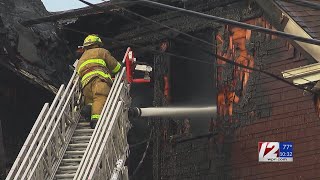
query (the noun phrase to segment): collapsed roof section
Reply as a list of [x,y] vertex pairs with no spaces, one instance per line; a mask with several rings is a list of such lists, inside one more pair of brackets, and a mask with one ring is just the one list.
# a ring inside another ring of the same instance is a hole
[[58,86],[63,82],[68,79],[69,75],[68,65],[72,58],[71,53],[69,53],[63,41],[58,37],[55,25],[51,23],[41,24],[27,28],[19,23],[28,19],[33,19],[49,15],[42,3],[41,0],[32,0],[28,1],[20,0],[3,0],[0,9],[0,35],[1,39],[0,48],[0,52],[1,64],[20,76],[32,83],[37,84],[47,89],[52,92],[56,92]]

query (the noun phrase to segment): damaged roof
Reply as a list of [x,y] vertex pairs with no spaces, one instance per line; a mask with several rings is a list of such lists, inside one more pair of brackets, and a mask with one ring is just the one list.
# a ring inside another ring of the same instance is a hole
[[[217,23],[214,21],[201,18],[159,8],[146,6],[139,4],[131,4],[125,9],[114,9],[112,16],[92,15],[81,17],[76,21],[66,26],[89,32],[95,32],[94,28],[88,27],[84,27],[84,23],[88,24],[89,23],[82,20],[92,17],[95,25],[101,27],[108,27],[103,31],[105,32],[97,33],[103,36],[112,37],[118,41],[122,41],[124,43],[113,43],[108,46],[111,49],[115,49],[134,44],[144,45],[147,44],[151,46],[162,40],[174,38],[181,35],[175,31],[169,29],[151,22],[151,21],[155,21],[176,29],[185,33],[193,33],[210,29],[212,30],[217,29],[223,26],[221,23]],[[191,0],[184,4],[175,5],[196,11],[239,21],[243,21],[249,19],[261,16],[262,12],[259,8],[249,8],[249,1],[229,0],[221,1],[223,0]],[[150,19],[149,21],[136,16],[134,13],[145,16]],[[109,33],[113,31],[113,35]],[[88,26],[90,26],[91,22],[90,21]],[[118,28],[111,28],[115,26]],[[119,24],[123,24],[120,27]],[[116,17],[117,21],[114,20]]]
[[[318,39],[320,39],[320,12],[319,10],[308,7],[295,4],[279,0],[278,0],[274,2],[276,2],[282,10],[283,10],[297,23],[313,38]],[[320,4],[320,0],[310,0],[308,1],[316,3]]]
[[[77,33],[64,31],[67,41],[59,39],[59,31],[56,24],[50,23],[38,24],[44,22],[55,22],[59,21],[62,26],[67,27],[71,27],[80,31],[93,33],[97,33],[103,36],[110,37],[122,42],[126,45],[119,45],[115,43],[107,42],[109,47],[114,49],[132,44],[147,45],[149,46],[162,40],[179,36],[179,33],[175,32],[141,19],[130,13],[126,12],[119,7],[112,6],[113,2],[108,1],[98,4],[100,7],[104,7],[110,13],[104,14],[106,12],[89,7],[55,13],[49,13],[45,11],[43,6],[37,5],[44,13],[31,18],[27,16],[19,18],[23,25],[39,24],[28,28],[22,27],[19,24],[15,26],[16,31],[20,32],[19,41],[17,39],[15,48],[18,49],[23,63],[19,63],[17,68],[12,68],[14,71],[23,70],[33,75],[42,81],[45,81],[42,86],[49,86],[53,81],[56,86],[68,77],[67,73],[57,81],[54,78],[68,71],[67,65],[72,61],[72,51],[76,49],[76,45],[80,45],[84,35],[74,35]],[[218,29],[224,25],[214,22],[214,21],[157,8],[145,6],[133,3],[123,4],[120,6],[168,26],[175,28],[186,33],[193,33],[210,29]],[[251,1],[247,0],[190,0],[188,1],[179,1],[180,5],[174,4],[173,5],[209,14],[239,21],[243,21],[263,15],[261,9],[249,6]],[[277,1],[278,6],[282,8],[287,13],[314,38],[320,37],[320,13],[312,9],[280,1]],[[20,6],[16,5],[17,10],[22,7],[23,0],[13,0],[22,4]],[[123,17],[124,16],[140,22],[140,23],[130,21]],[[26,61],[30,61],[28,65],[22,66]],[[34,53],[29,53],[32,46]],[[161,2],[168,1],[173,2],[173,0],[164,0]],[[67,54],[71,57],[61,57]],[[41,4],[40,0],[33,0]],[[14,15],[18,13],[14,10]],[[28,12],[34,9],[30,8]],[[37,55],[35,58],[31,55]],[[32,34],[27,36],[26,33]],[[26,76],[25,73],[19,72]],[[51,87],[46,89],[52,89]]]

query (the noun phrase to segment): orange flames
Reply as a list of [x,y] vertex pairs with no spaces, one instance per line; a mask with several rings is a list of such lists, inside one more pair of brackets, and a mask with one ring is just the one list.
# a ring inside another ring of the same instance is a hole
[[[227,63],[218,59],[217,62],[218,65],[217,70],[218,98],[217,96],[218,110],[219,116],[232,116],[233,112],[233,105],[239,103],[239,99],[245,92],[245,88],[248,82],[251,71],[247,69],[233,66],[232,75],[232,79],[225,80],[224,77],[225,68],[223,65]],[[247,43],[250,43],[251,34],[251,30],[248,30],[235,27],[226,26],[224,30],[230,33],[228,37],[218,34],[216,38],[217,40],[217,54],[226,58],[233,60],[237,63],[250,67],[254,67],[254,58],[249,52],[246,46]],[[261,18],[250,20],[245,23],[251,24],[258,25],[266,27],[271,28],[270,24]],[[235,92],[236,87],[241,85],[242,89],[242,92]],[[224,43],[228,43],[228,47],[224,47]]]

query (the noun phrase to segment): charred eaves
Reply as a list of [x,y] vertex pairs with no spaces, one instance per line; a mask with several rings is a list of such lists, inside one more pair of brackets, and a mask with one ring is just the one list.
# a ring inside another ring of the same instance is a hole
[[52,92],[56,92],[57,87],[68,79],[70,72],[67,65],[70,64],[73,58],[65,43],[61,40],[57,34],[56,27],[54,24],[41,24],[28,28],[20,24],[20,22],[49,15],[45,8],[40,0],[25,1],[21,0],[3,0],[0,9],[0,17],[1,21],[0,26],[1,31],[0,34],[1,41],[0,46],[0,62],[2,66],[4,66],[30,82],[41,86]]
[[[141,46],[147,47],[150,49],[155,49],[160,41],[171,39],[175,39],[181,34],[141,18],[130,12],[133,12],[139,14],[170,27],[173,27],[180,31],[191,34],[195,32],[209,29],[213,30],[222,26],[224,26],[213,21],[191,16],[185,15],[178,12],[172,12],[162,9],[146,7],[146,6],[139,4],[131,4],[127,6],[117,5],[116,8],[111,10],[113,14],[98,13],[94,13],[79,17],[75,20],[69,21],[65,20],[61,21],[65,39],[70,42],[71,48],[76,48],[81,42],[86,33],[96,33],[105,37],[115,39],[114,41],[108,39],[105,44],[107,48],[113,51],[121,52],[128,46],[134,47],[136,50],[141,50],[141,52],[147,51],[146,48],[141,48]],[[196,1],[188,1],[188,5],[187,8],[197,11],[218,16],[224,16],[226,9],[228,9],[228,14],[227,18],[240,21],[261,15],[261,11],[247,8],[250,4],[245,1],[234,1],[236,0],[220,1],[206,1],[203,3],[199,3]],[[106,6],[99,5],[107,10],[112,4],[111,2],[110,6],[104,5]],[[69,31],[70,29],[75,29],[80,32]],[[184,4],[180,4],[179,7],[184,7]],[[246,11],[240,11],[241,7]],[[95,12],[102,12],[100,10]],[[94,27],[99,27],[98,29]]]

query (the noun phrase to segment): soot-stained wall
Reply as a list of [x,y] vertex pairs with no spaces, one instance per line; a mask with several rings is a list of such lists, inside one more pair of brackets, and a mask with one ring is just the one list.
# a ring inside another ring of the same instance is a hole
[[[212,129],[218,133],[214,137],[197,139],[192,141],[176,144],[170,142],[170,134],[176,125],[173,120],[165,119],[155,125],[161,128],[158,132],[160,136],[154,140],[154,179],[185,179],[189,180],[206,179],[267,179],[274,178],[293,179],[297,178],[306,179],[318,179],[320,175],[317,170],[319,166],[319,159],[318,148],[315,144],[319,136],[319,117],[315,107],[313,94],[304,94],[303,91],[267,75],[254,71],[247,71],[228,64],[220,64],[217,74],[219,78],[217,84],[222,83],[231,87],[225,92],[224,99],[217,102],[220,109],[218,118],[213,120],[211,124]],[[232,37],[243,30],[229,29],[223,37],[223,42],[228,43],[222,52],[217,41],[218,52],[223,56],[270,72],[280,77],[282,71],[313,63],[316,61],[305,58],[299,50],[289,42],[278,37],[258,33],[246,32],[243,36]],[[282,142],[294,142],[294,163],[259,163],[257,149],[259,141]],[[267,28],[273,28],[270,24],[262,18],[254,19],[258,24]],[[166,105],[165,96],[157,95],[161,97],[155,97],[159,104]],[[222,91],[227,86],[218,86],[218,93]],[[244,59],[240,58],[244,50],[248,50]],[[166,63],[162,63],[163,70],[168,67]],[[231,99],[227,95],[234,94]],[[238,75],[243,70],[242,76]],[[235,102],[235,95],[238,97]],[[241,45],[245,41],[245,46]]]
[[[246,97],[249,103],[237,110],[241,115],[237,117],[242,117],[238,123],[230,123],[236,127],[229,138],[225,139],[224,146],[229,150],[224,152],[228,160],[223,165],[225,172],[229,174],[233,179],[268,179],[273,177],[288,179],[318,179],[320,175],[318,171],[319,163],[319,157],[318,148],[315,144],[319,136],[320,121],[316,111],[313,99],[315,95],[309,94],[304,94],[302,90],[275,79],[266,75],[253,72],[251,80],[247,88],[251,89]],[[270,71],[274,74],[280,76],[282,71],[310,64],[316,61],[304,58],[301,52],[287,41],[279,38],[271,39],[264,36],[260,41],[259,49],[255,57],[256,67]],[[275,163],[276,165],[269,163],[258,163],[257,142],[262,142],[293,142],[294,146],[294,161],[291,163]],[[222,166],[222,164],[216,167]]]
[[[153,176],[155,180],[162,179],[228,179],[231,173],[225,173],[224,164],[228,162],[225,158],[223,150],[226,149],[223,145],[223,136],[206,136],[182,143],[176,143],[173,139],[183,137],[188,137],[199,134],[219,132],[226,127],[217,126],[219,122],[215,119],[206,119],[206,121],[199,121],[194,123],[196,128],[192,128],[192,120],[186,119],[159,118],[154,122],[155,134],[153,144]],[[199,98],[193,98],[203,103],[215,103],[217,99],[217,95],[212,96],[207,92],[218,92],[215,88],[215,72],[216,67],[208,65],[200,65],[205,72],[188,70],[197,68],[199,65],[193,65],[182,64],[176,57],[169,57],[165,55],[158,55],[155,61],[156,66],[155,81],[155,95],[154,100],[156,106],[167,106],[175,102],[178,104],[180,98],[184,103],[186,99],[192,99],[194,95],[199,95]],[[215,15],[241,21],[260,16],[258,8],[253,8],[244,2],[232,3],[227,6],[213,8]],[[216,59],[209,55],[217,52],[217,46],[206,48],[199,48],[197,51],[197,45],[202,44],[198,42],[193,46],[188,47],[187,43],[182,43],[177,47],[182,51],[172,50],[171,52],[198,59],[204,58],[210,59],[213,64]],[[216,43],[214,39],[221,26],[206,28],[206,31],[201,31],[206,35],[201,38],[203,38],[207,41]],[[171,85],[171,93],[169,97],[163,92],[166,76],[170,77]],[[185,74],[192,74],[190,79],[199,81],[192,83],[188,81],[188,77],[184,77]],[[168,63],[173,61],[178,60],[174,63]],[[202,78],[204,76],[211,76],[211,77]],[[194,31],[192,34],[197,35]],[[179,91],[179,87],[183,92]],[[181,95],[185,95],[184,99]]]
[[[189,44],[172,41],[167,51],[182,56],[194,59],[195,60],[160,55],[156,56],[155,61],[156,66],[155,69],[155,106],[195,106],[214,105],[216,99],[215,76],[215,69],[214,65],[215,59],[211,51],[213,47],[196,42]],[[175,137],[182,137],[203,135],[209,132],[210,128],[211,118],[193,118],[185,117],[175,119],[171,118],[156,118],[153,123],[155,132],[153,148],[153,152],[154,172],[153,170],[154,179],[180,179],[186,177],[181,174],[191,175],[188,173],[195,173],[200,169],[189,169],[198,165],[195,160],[199,158],[193,148],[202,148],[203,143],[197,147],[191,148],[183,143],[178,145],[174,141]],[[193,34],[199,37],[210,41],[214,39],[213,32],[200,32],[202,33]],[[169,79],[169,92],[166,92],[166,79]],[[190,142],[207,140],[207,138],[201,138]]]

